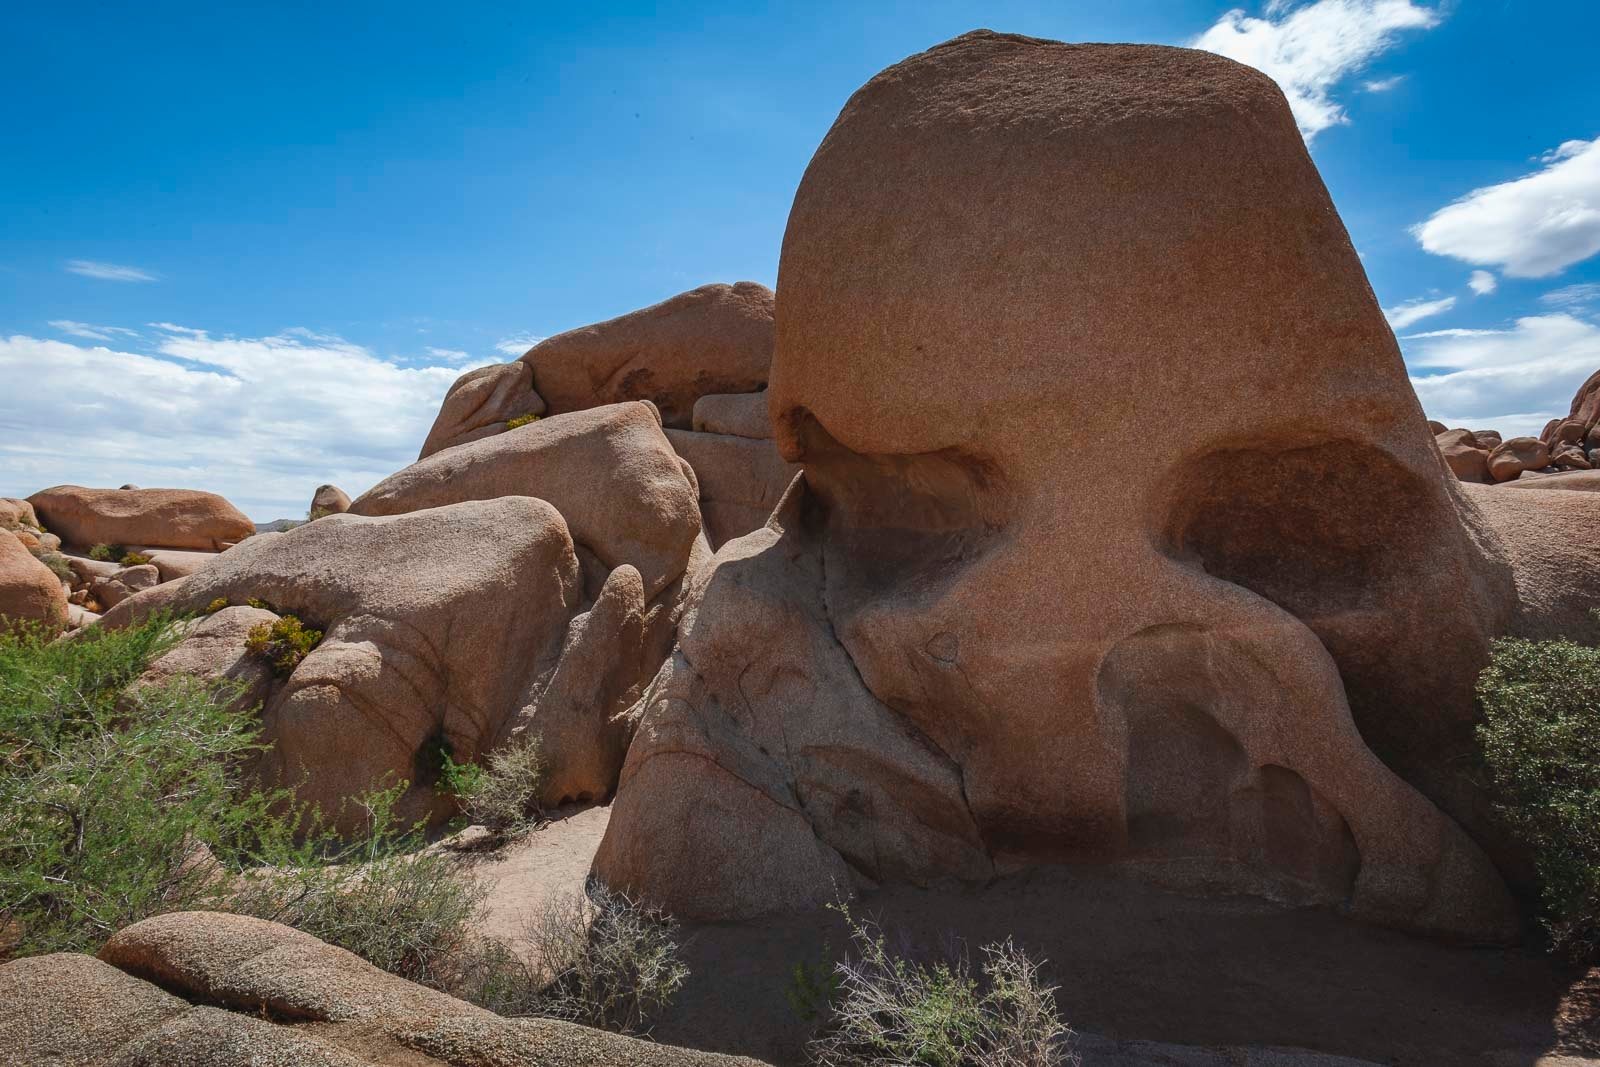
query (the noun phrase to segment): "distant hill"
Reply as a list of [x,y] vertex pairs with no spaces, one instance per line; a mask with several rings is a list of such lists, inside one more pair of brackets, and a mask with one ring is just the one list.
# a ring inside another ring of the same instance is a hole
[[255,533],[276,532],[283,532],[301,525],[304,520],[285,519],[277,519],[267,523],[255,523]]

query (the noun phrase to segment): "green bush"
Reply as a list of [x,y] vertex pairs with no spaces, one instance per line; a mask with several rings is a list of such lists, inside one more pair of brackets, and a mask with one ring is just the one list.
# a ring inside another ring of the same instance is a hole
[[228,607],[230,603],[226,597],[217,597],[208,604],[205,610],[206,614],[214,614]]
[[1478,678],[1477,691],[1484,719],[1477,729],[1498,810],[1510,829],[1532,849],[1539,878],[1546,922],[1554,948],[1576,958],[1593,959],[1600,953],[1600,649],[1565,641],[1506,640],[1494,642],[1491,661]]
[[441,785],[455,797],[468,820],[503,835],[520,834],[536,824],[539,813],[538,801],[545,779],[545,768],[537,735],[518,738],[488,755],[485,766],[455,763],[448,752],[442,753]]
[[537,414],[528,413],[516,416],[508,420],[506,424],[507,430],[513,430],[540,420],[541,416]]
[[134,566],[147,564],[151,562],[152,557],[148,554],[130,551],[122,554],[119,560],[120,564],[124,566]]
[[314,507],[308,510],[306,522],[313,522],[334,513],[330,509],[319,507]]
[[248,651],[267,660],[276,675],[287,678],[324,636],[322,631],[305,627],[299,618],[289,613],[270,623],[263,622],[256,625],[247,633],[245,645]]
[[537,972],[530,971],[520,982],[503,980],[495,1010],[507,1015],[535,1015],[564,1019],[622,1033],[647,1033],[651,1020],[669,1004],[689,974],[679,952],[679,928],[669,915],[594,881],[585,892],[555,896],[526,926],[523,936],[530,957],[540,962]]
[[831,1020],[809,1048],[815,1062],[826,1067],[1052,1067],[1080,1062],[1069,1046],[1072,1031],[1059,1019],[1054,988],[1041,983],[1040,964],[1010,940],[985,945],[977,976],[965,951],[958,948],[953,958],[925,964],[892,954],[878,925],[854,918],[846,907],[839,907],[849,925],[854,956],[837,964],[839,990],[833,1001]]
[[58,579],[69,582],[74,581],[74,573],[66,556],[58,552],[44,552],[36,556]]
[[100,543],[90,547],[88,554],[89,558],[97,561],[108,562],[119,560],[128,553],[123,545],[111,545]]

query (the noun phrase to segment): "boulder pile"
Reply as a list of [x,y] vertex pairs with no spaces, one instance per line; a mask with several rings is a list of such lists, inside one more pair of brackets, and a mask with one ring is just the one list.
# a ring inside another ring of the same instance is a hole
[[1431,419],[1428,424],[1448,468],[1463,482],[1486,484],[1514,483],[1521,488],[1537,481],[1540,489],[1600,489],[1600,475],[1578,473],[1600,470],[1600,371],[1595,372],[1576,392],[1567,418],[1549,420],[1538,437],[1503,438],[1496,430],[1451,429]]

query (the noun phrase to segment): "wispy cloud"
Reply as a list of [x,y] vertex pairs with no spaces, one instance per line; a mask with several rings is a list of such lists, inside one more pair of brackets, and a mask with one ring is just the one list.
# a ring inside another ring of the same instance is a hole
[[1476,270],[1471,273],[1468,280],[1468,286],[1474,294],[1479,296],[1492,294],[1498,288],[1498,281],[1495,275],[1491,272],[1483,270]]
[[1407,362],[1412,368],[1430,372],[1411,378],[1426,413],[1447,425],[1497,429],[1506,435],[1538,433],[1546,422],[1567,412],[1575,391],[1600,363],[1600,326],[1563,313],[1524,317],[1504,329],[1440,330],[1404,338]]
[[1540,300],[1546,305],[1561,308],[1581,308],[1600,302],[1600,283],[1580,283],[1563,287],[1541,295]]
[[137,331],[121,327],[96,325],[69,320],[50,320],[48,325],[60,332],[73,336],[91,340],[113,341],[117,336],[138,337]]
[[545,337],[528,333],[524,333],[505,338],[495,344],[495,348],[498,352],[518,358],[534,345],[545,339]]
[[1433,300],[1418,298],[1384,310],[1384,314],[1392,329],[1396,331],[1402,330],[1424,319],[1444,313],[1454,307],[1456,299],[1453,295]]
[[1589,141],[1570,140],[1538,158],[1544,168],[1521,178],[1476,189],[1411,229],[1425,251],[1482,266],[1499,267],[1507,276],[1531,278],[1548,277],[1600,251],[1600,139]]
[[102,280],[124,282],[152,282],[158,280],[157,275],[138,268],[89,260],[69,260],[64,267],[66,271],[83,276]]
[[[1243,9],[1228,10],[1213,26],[1191,42],[1192,46],[1221,54],[1257,68],[1272,77],[1284,91],[1306,141],[1327,128],[1348,122],[1344,107],[1333,97],[1338,88],[1394,45],[1402,31],[1431,29],[1441,21],[1439,11],[1405,0],[1321,0],[1296,6],[1283,0],[1271,0],[1260,17],[1250,17]],[[1392,88],[1398,78],[1364,83],[1368,92]]]
[[424,350],[432,357],[445,363],[459,365],[470,361],[474,358],[468,351],[428,346]]
[[[214,337],[204,330],[167,323],[152,352],[123,351],[90,338],[81,343],[21,336],[0,337],[0,427],[0,495],[24,495],[58,483],[192,487],[221,492],[259,520],[302,515],[316,486],[331,481],[354,495],[411,462],[459,368],[444,366],[403,366],[347,341],[313,341],[300,331],[259,338]],[[66,449],[59,435],[80,428]]]
[[1404,81],[1405,75],[1398,75],[1386,78],[1362,81],[1362,88],[1366,93],[1381,93],[1390,91],[1399,86]]

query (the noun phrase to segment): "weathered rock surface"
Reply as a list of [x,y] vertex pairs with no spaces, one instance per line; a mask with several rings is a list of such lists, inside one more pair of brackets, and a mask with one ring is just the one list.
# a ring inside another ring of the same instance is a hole
[[217,553],[209,552],[154,548],[149,551],[150,561],[157,569],[162,583],[191,575],[219,557]]
[[13,529],[23,525],[37,529],[40,524],[30,502],[24,499],[0,497],[0,528]]
[[627,562],[644,578],[646,599],[652,599],[686,573],[701,527],[692,484],[662,431],[656,412],[649,404],[626,403],[549,418],[435,454],[387,478],[351,504],[351,515],[390,515],[468,500],[483,500],[510,495],[535,496],[552,504],[562,515],[574,541],[603,565],[600,576]]
[[473,369],[465,373],[451,386],[418,457],[423,459],[448,447],[480,439],[504,431],[508,420],[525,415],[542,415],[546,409],[545,401],[533,389],[533,371],[527,363],[516,361]]
[[[911,58],[875,78],[850,100],[806,171],[785,233],[770,402],[779,453],[806,471],[767,528],[725,547],[697,582],[675,655],[650,691],[595,870],[687,917],[728,917],[834,899],[848,880],[928,881],[1059,859],[1114,861],[1178,884],[1331,904],[1373,921],[1466,937],[1505,937],[1516,925],[1506,887],[1485,854],[1436,803],[1473,815],[1446,760],[1471,739],[1473,678],[1515,592],[1429,439],[1396,345],[1280,92],[1267,76],[1214,55],[1172,48],[1059,44],[976,32]],[[1125,439],[1128,425],[1161,425],[1173,446],[1138,467],[1077,462],[1093,443]]]
[[772,441],[739,436],[668,429],[666,435],[676,453],[693,467],[697,484],[699,507],[709,543],[715,550],[730,540],[762,527],[801,468],[782,459]]
[[532,387],[556,414],[632,400],[651,400],[659,409],[665,426],[689,428],[696,399],[711,394],[755,392],[765,385],[773,348],[773,292],[756,282],[705,285],[652,306],[542,340],[520,359],[533,370]]
[[1436,435],[1435,440],[1446,463],[1460,481],[1484,483],[1491,481],[1488,466],[1489,450],[1482,445],[1472,431],[1456,428]]
[[217,494],[182,489],[95,489],[66,485],[37,492],[28,499],[42,522],[72,546],[86,548],[96,544],[140,545],[213,551],[250,536],[255,530],[253,522]]
[[325,484],[318,487],[313,495],[307,515],[320,516],[343,513],[349,509],[351,499],[343,490],[333,484]]
[[67,594],[60,579],[25,547],[20,539],[8,531],[0,529],[0,631],[24,623],[37,623],[58,630],[67,620]]
[[732,435],[756,439],[771,439],[772,433],[765,392],[736,394],[714,394],[701,397],[694,403],[692,429],[697,432]]
[[130,566],[120,566],[113,575],[95,578],[89,585],[90,595],[103,607],[108,609],[114,607],[136,593],[152,588],[161,583],[160,572],[154,564],[141,564]]
[[[274,746],[261,766],[270,781],[296,787],[301,797],[352,826],[360,814],[345,807],[346,799],[386,780],[412,782],[399,807],[404,818],[443,817],[452,807],[432,790],[443,744],[460,760],[476,759],[524,728],[542,733],[554,770],[547,802],[584,791],[595,797],[610,791],[632,725],[620,717],[654,667],[641,649],[644,605],[638,602],[637,573],[624,562],[606,583],[613,596],[594,605],[584,595],[581,569],[565,521],[548,502],[508,496],[382,517],[332,516],[276,536],[251,538],[193,576],[158,586],[117,606],[101,624],[116,627],[159,609],[202,610],[220,597],[237,606],[257,597],[279,614],[291,613],[326,635],[287,678],[276,680],[262,713],[263,739]],[[609,675],[588,677],[576,700],[560,672],[562,659],[579,655],[611,665]],[[209,660],[211,654],[195,647],[225,620],[219,617],[189,636],[177,652]],[[222,663],[235,652],[237,631],[224,644]]]
[[435,1063],[459,1067],[760,1067],[755,1061],[662,1046],[553,1020],[509,1020],[387,974],[353,955],[288,927],[242,916],[195,912],[164,915],[131,926],[110,938],[98,958],[67,953],[36,957],[0,964],[0,1044],[20,1067],[374,1067],[382,1065]]

